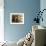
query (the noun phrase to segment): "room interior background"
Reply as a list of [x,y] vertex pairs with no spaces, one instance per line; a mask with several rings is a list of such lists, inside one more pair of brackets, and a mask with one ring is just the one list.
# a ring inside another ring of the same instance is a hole
[[[4,11],[4,37],[5,35],[4,39],[10,41],[17,41],[22,38],[30,31],[31,31],[32,26],[32,22],[35,16],[36,17],[37,16],[36,13],[37,12],[40,10],[40,0],[5,0],[4,3],[5,1],[4,6],[5,6]],[[24,13],[24,24],[20,24],[16,25],[17,24],[13,25],[13,23],[11,26],[10,21],[10,13]]]
[[[38,11],[46,8],[45,4],[46,4],[46,0],[2,0],[2,3],[0,2],[1,5],[0,5],[0,11],[2,11],[3,14],[0,13],[2,17],[2,18],[4,18],[4,19],[1,19],[1,22],[2,24],[0,24],[2,26],[0,29],[0,32],[2,30],[3,33],[3,40],[7,40],[7,41],[18,41],[20,38],[24,37],[28,32],[31,31],[31,29],[33,24],[35,25],[35,23],[33,23],[33,20],[37,15],[36,15],[36,12],[38,12]],[[10,13],[24,13],[24,24],[15,24],[15,25],[14,24],[10,24]],[[46,20],[45,19],[46,16],[43,16],[44,19],[44,22],[40,22],[40,25],[46,25]],[[3,11],[1,10],[1,8],[3,9]],[[2,27],[3,27],[3,30],[2,30]],[[2,6],[4,7],[2,8]],[[32,24],[33,23],[33,24]]]

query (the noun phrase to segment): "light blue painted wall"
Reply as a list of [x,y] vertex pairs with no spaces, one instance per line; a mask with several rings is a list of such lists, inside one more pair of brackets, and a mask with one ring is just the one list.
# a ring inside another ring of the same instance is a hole
[[[40,25],[41,25],[46,27],[46,11],[44,11],[42,16],[43,18],[43,23],[41,20]],[[46,9],[46,0],[41,0],[40,3],[40,10],[43,11],[41,10]]]
[[[5,36],[5,40],[12,41],[17,41],[21,38],[25,36],[30,30],[31,32],[32,23],[34,22],[32,22],[34,18],[35,16],[36,18],[36,16],[35,12],[39,11],[40,7],[40,0],[4,0],[5,3],[4,4],[5,8],[4,6],[5,10],[4,8],[4,28],[5,34],[4,32]],[[19,25],[14,24],[16,25],[11,25],[10,22],[10,13],[14,12],[13,13],[19,12],[24,13],[24,24],[19,24],[21,25],[17,24]]]

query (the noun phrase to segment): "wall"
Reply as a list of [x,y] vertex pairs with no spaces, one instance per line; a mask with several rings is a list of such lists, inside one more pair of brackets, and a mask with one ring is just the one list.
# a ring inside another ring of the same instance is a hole
[[4,41],[4,0],[0,0],[0,42]]
[[[46,9],[46,4],[46,0],[41,0],[40,3],[40,7],[41,11],[44,9]],[[42,18],[43,16],[43,23],[41,20],[40,25],[46,26],[46,19],[45,21],[46,17],[46,10],[43,12]]]
[[[25,36],[29,31],[31,31],[32,24],[34,24],[33,21],[34,17],[38,16],[36,14],[34,14],[40,10],[40,0],[4,0],[4,30],[5,34],[4,32],[5,38],[5,40],[10,41],[17,41],[21,38]],[[16,25],[17,24],[11,25],[10,22],[10,13],[13,13],[11,12],[16,13],[17,11],[17,13],[21,12],[19,13],[24,13],[24,24],[23,24],[18,25],[20,24]]]

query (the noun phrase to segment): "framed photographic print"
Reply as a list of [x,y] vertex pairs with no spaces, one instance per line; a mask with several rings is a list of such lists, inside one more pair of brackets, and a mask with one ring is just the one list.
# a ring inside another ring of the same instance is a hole
[[24,13],[10,13],[10,24],[24,24]]

